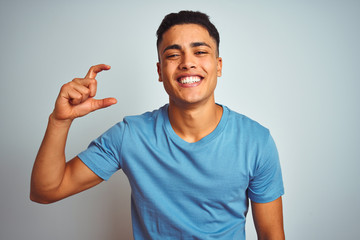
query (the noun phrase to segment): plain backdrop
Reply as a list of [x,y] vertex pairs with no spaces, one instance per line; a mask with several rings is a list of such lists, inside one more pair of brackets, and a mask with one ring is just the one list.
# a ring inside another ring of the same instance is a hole
[[[298,240],[325,239],[356,239],[360,234],[360,188],[359,184],[360,138],[360,72],[360,2],[355,0],[255,1],[184,0],[180,1],[76,1],[0,0],[0,108],[1,116],[0,155],[0,240],[46,240],[50,239],[99,240],[131,239],[130,190],[126,176],[120,171],[109,180],[90,190],[51,205],[41,205],[29,201],[29,190],[31,169],[57,95],[61,86],[76,77],[83,77],[91,66],[102,62],[111,65],[112,69],[99,75],[98,97],[117,97],[118,104],[75,121],[70,132],[66,153],[69,159],[86,148],[89,142],[127,115],[138,114],[161,107],[168,100],[156,72],[156,30],[165,14],[185,9],[198,10],[208,13],[221,34],[220,54],[223,59],[223,75],[218,82],[216,101],[252,118],[269,128],[277,144],[281,160],[285,189],[283,198],[286,239]],[[256,239],[250,211],[246,226],[248,239]]]

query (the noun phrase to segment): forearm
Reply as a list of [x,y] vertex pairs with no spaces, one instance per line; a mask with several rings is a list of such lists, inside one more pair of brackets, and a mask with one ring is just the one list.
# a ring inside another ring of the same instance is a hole
[[47,198],[59,187],[63,179],[66,164],[65,153],[65,147],[69,129],[71,124],[71,120],[59,121],[53,118],[53,115],[50,115],[48,124],[44,138],[40,147],[35,161],[31,178],[31,187],[30,198],[34,201],[47,203]]

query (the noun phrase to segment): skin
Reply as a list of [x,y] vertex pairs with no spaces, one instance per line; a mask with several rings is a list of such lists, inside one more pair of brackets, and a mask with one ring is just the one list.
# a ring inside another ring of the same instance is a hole
[[284,240],[285,238],[283,223],[282,204],[282,198],[280,197],[272,202],[266,203],[257,203],[252,201],[251,204],[253,218],[257,234],[259,240]]
[[[169,118],[174,131],[184,140],[188,142],[196,142],[212,132],[220,121],[222,114],[222,108],[215,103],[214,92],[217,82],[217,78],[221,76],[222,70],[222,59],[219,57],[215,41],[202,26],[194,24],[174,25],[164,34],[163,39],[158,48],[159,58],[157,65],[158,76],[169,96]],[[100,64],[90,68],[85,78],[76,78],[62,87],[56,101],[54,110],[49,118],[47,129],[34,164],[31,180],[30,199],[40,203],[51,203],[88,189],[104,181],[93,173],[77,156],[66,163],[65,154],[65,148],[68,132],[72,122],[76,118],[84,116],[93,111],[111,106],[117,102],[115,98],[95,99],[97,84],[96,77],[99,72],[109,70],[111,66]],[[259,239],[265,240],[270,239],[284,239],[282,208],[282,200],[280,198],[270,203],[251,203],[254,222]],[[200,77],[201,81],[189,84],[179,83],[180,78],[191,77]]]
[[[169,96],[169,119],[174,130],[180,137],[189,142],[196,142],[213,131],[216,127],[220,120],[222,115],[222,108],[215,104],[214,96],[214,92],[217,82],[217,78],[221,76],[222,72],[222,59],[217,56],[217,49],[215,40],[209,34],[205,28],[195,24],[186,24],[174,26],[164,33],[163,40],[159,46],[159,63],[157,64],[159,79],[163,84],[165,89]],[[193,84],[183,84],[179,83],[178,79],[185,76],[201,77],[201,82]]]
[[110,69],[110,66],[103,64],[91,67],[85,78],[77,78],[62,86],[55,104],[55,108],[49,118],[47,129],[43,140],[34,163],[31,179],[30,199],[39,203],[51,203],[67,197],[92,187],[103,181],[95,174],[77,157],[67,162],[65,156],[65,148],[68,132],[72,122],[76,118],[84,116],[93,111],[110,106],[116,103],[116,99],[112,98],[98,99],[92,98],[96,95],[97,85],[96,76],[99,72]]

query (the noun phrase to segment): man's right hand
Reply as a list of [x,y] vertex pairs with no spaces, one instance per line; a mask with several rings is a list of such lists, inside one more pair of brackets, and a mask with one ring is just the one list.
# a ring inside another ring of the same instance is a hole
[[96,94],[97,88],[97,81],[95,78],[99,72],[105,70],[109,70],[111,67],[108,65],[103,64],[99,64],[91,67],[88,72],[85,78],[76,78],[69,82],[63,85],[56,101],[54,110],[51,116],[56,120],[65,120],[70,122],[74,119],[85,115],[93,111],[110,106],[116,103],[118,101],[114,98],[95,99],[93,98]]

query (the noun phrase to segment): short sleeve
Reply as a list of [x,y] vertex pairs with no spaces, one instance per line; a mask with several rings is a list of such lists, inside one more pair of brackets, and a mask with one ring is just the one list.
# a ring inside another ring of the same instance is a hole
[[99,137],[90,143],[87,149],[79,154],[78,157],[97,175],[104,180],[108,180],[117,170],[121,169],[121,149],[123,137],[125,129],[124,123],[120,122],[112,127]]
[[251,177],[248,189],[248,196],[251,200],[255,202],[262,203],[270,202],[276,199],[284,194],[284,189],[281,169],[279,159],[278,152],[274,141],[270,134],[269,134],[268,138],[264,147],[259,150],[259,152],[253,173]]

